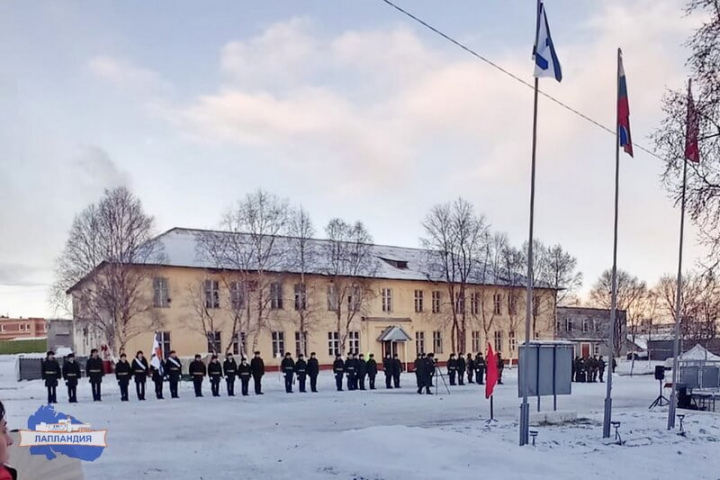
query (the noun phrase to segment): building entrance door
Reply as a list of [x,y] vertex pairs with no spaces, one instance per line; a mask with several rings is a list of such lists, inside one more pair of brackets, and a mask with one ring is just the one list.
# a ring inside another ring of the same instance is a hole
[[581,357],[584,358],[590,357],[591,353],[591,345],[588,343],[582,343],[581,346]]
[[383,357],[384,359],[387,354],[389,354],[393,356],[398,353],[398,342],[386,341],[384,342],[383,343]]

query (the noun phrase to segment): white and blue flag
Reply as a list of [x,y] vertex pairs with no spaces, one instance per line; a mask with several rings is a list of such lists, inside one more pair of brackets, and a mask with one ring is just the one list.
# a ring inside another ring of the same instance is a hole
[[538,13],[536,39],[534,51],[535,69],[534,75],[536,78],[545,77],[553,77],[560,83],[562,79],[562,71],[551,36],[546,14],[543,2],[540,2]]

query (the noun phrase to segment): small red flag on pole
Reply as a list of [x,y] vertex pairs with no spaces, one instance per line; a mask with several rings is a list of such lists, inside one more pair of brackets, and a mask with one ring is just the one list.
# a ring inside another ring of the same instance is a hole
[[690,161],[695,162],[700,162],[700,155],[698,141],[700,127],[699,124],[699,116],[694,103],[691,89],[691,85],[690,81],[688,85],[687,106],[686,133],[685,152],[685,158]]
[[486,380],[485,393],[486,399],[491,398],[495,386],[498,380],[498,373],[496,356],[493,351],[492,347],[488,342],[488,346],[486,354],[486,361],[487,367]]

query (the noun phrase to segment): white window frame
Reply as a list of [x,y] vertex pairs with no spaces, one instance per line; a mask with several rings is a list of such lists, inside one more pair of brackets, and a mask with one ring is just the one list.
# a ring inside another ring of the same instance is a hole
[[170,304],[169,299],[169,282],[168,278],[164,277],[154,277],[153,280],[153,304],[154,308],[169,308]]
[[494,332],[494,343],[495,351],[498,352],[502,353],[503,351],[503,340],[504,340],[502,331],[499,330]]
[[360,354],[360,331],[348,331],[348,353],[353,353]]
[[283,286],[282,282],[272,282],[270,285],[270,306],[271,310],[283,310]]
[[204,285],[205,300],[205,304],[206,308],[211,309],[220,308],[220,304],[219,283],[217,280],[205,280]]
[[335,331],[330,331],[332,332],[328,332],[328,355],[334,358],[338,354],[340,350],[340,337],[339,332]]
[[415,332],[416,340],[416,351],[418,354],[422,354],[426,353],[425,348],[425,332],[423,331],[418,331],[420,332]]
[[422,313],[424,310],[424,291],[419,289],[415,289],[417,290],[414,290],[414,300],[415,312],[418,313]]
[[480,331],[472,331],[471,334],[471,339],[472,351],[475,352],[481,352],[482,350],[481,333]]
[[435,354],[442,354],[443,352],[443,344],[442,331],[433,331],[433,350]]
[[285,348],[285,342],[284,331],[272,331],[271,334],[272,350],[272,354],[276,359],[279,352],[280,357],[284,357],[286,351]]
[[432,291],[432,313],[437,314],[437,313],[441,313],[442,308],[441,307],[442,292],[440,291],[434,290],[436,291]]

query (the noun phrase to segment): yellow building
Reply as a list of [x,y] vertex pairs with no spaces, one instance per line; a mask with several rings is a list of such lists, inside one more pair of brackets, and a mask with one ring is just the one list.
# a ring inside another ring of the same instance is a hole
[[[259,350],[269,365],[286,352],[310,354],[315,351],[322,366],[331,364],[336,353],[373,353],[378,361],[387,353],[397,353],[402,361],[411,363],[418,353],[434,352],[443,361],[452,353],[484,352],[488,342],[508,360],[517,359],[517,345],[524,339],[525,307],[525,286],[506,279],[513,276],[476,268],[463,287],[459,282],[449,284],[435,266],[438,254],[418,249],[372,245],[348,245],[313,239],[303,243],[291,237],[256,238],[250,235],[175,228],[156,238],[157,261],[122,266],[102,264],[68,291],[73,297],[76,351],[82,355],[107,343],[114,352],[124,348],[131,358],[137,349],[149,353],[156,335],[166,356],[171,349],[184,356],[213,351],[240,354]],[[135,311],[123,330],[108,341],[108,310],[93,308],[94,294],[107,271],[132,270],[139,285],[130,304]],[[533,336],[538,339],[553,339],[555,290],[538,287],[533,312]],[[358,269],[358,256],[365,265]],[[301,245],[304,261],[299,261]],[[97,327],[100,318],[105,328]]]

